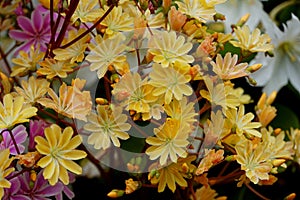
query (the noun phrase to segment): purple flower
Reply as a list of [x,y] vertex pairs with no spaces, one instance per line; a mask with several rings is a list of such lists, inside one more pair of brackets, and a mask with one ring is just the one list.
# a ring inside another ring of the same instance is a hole
[[[75,196],[74,192],[67,186],[69,185],[63,185],[63,192],[66,196],[67,197],[70,199],[73,199]],[[68,172],[69,178],[70,183],[76,182],[75,181],[75,174]],[[63,200],[63,194],[61,193],[55,196],[56,198],[56,200]]]
[[43,171],[40,171],[37,175],[36,181],[31,186],[30,174],[29,172],[25,172],[24,174],[19,176],[20,186],[20,188],[19,193],[20,193],[28,197],[32,200],[47,200],[51,198],[48,198],[59,194],[62,193],[63,188],[63,184],[60,182],[53,186],[50,185],[47,180],[44,179],[43,174],[42,176]]
[[40,45],[40,50],[44,52],[47,50],[47,44],[50,40],[51,35],[50,18],[50,12],[45,13],[38,7],[32,12],[31,17],[31,19],[28,18],[24,16],[19,16],[18,15],[17,20],[19,27],[23,30],[12,30],[9,32],[9,36],[14,39],[21,42],[24,42],[19,48],[18,50],[23,50],[27,52],[28,52],[33,44],[36,49]]
[[5,188],[4,191],[5,192],[3,198],[3,200],[31,200],[30,197],[27,196],[18,192],[20,192],[20,187],[21,185],[18,177],[17,177],[10,179],[11,185],[11,187],[9,188]]
[[29,138],[29,143],[28,148],[31,150],[35,149],[35,145],[34,138],[37,136],[44,136],[44,129],[50,126],[51,125],[42,120],[31,120],[29,126],[30,131]]
[[[23,153],[25,149],[25,148],[22,144],[26,139],[28,135],[26,128],[24,125],[18,125],[11,131],[14,139],[21,154],[22,153]],[[16,155],[18,154],[12,138],[9,132],[10,131],[4,131],[2,134],[3,139],[1,143],[0,144],[0,149],[4,149],[9,148],[12,155]]]

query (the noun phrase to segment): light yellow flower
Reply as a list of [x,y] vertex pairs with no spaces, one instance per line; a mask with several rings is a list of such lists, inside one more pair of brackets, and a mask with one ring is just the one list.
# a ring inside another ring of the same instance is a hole
[[129,138],[127,131],[131,128],[131,125],[127,123],[127,117],[124,113],[123,115],[121,107],[117,107],[111,110],[108,106],[102,105],[97,105],[97,113],[91,113],[88,117],[88,123],[84,125],[84,129],[93,133],[88,137],[88,144],[94,145],[94,149],[106,149],[110,147],[112,142],[116,147],[120,147],[120,143],[119,138],[125,140]]
[[72,64],[67,62],[62,61],[58,61],[54,59],[50,58],[47,58],[43,61],[39,62],[39,63],[41,66],[42,67],[37,70],[37,74],[41,76],[41,75],[45,75],[47,79],[52,79],[57,76],[61,78],[66,78],[68,72],[72,72],[73,71],[72,67],[76,66],[76,64]]
[[[87,41],[90,39],[89,35],[87,35],[81,39],[74,44],[64,49],[60,48],[54,49],[53,52],[55,55],[54,59],[61,61],[70,62],[68,63],[73,64],[75,62],[82,62],[84,58],[84,52],[88,45]],[[68,32],[68,38],[67,38],[62,42],[62,46],[63,45],[71,41],[79,35],[80,35],[86,30],[84,29],[79,29],[78,31],[76,30],[72,30]]]
[[55,93],[53,89],[50,88],[48,91],[50,98],[42,98],[37,102],[46,107],[54,110],[58,113],[70,118],[74,118],[86,121],[86,117],[91,111],[92,104],[91,100],[90,91],[82,91],[85,84],[86,80],[81,80],[77,78],[72,81],[72,86],[68,86],[64,83],[60,86],[59,91],[59,96]]
[[236,158],[237,162],[241,165],[241,170],[243,170],[246,172],[246,176],[250,179],[250,181],[256,184],[261,180],[268,180],[269,178],[269,172],[270,172],[272,168],[272,164],[268,161],[270,156],[270,151],[266,151],[266,149],[264,145],[254,145],[252,141],[246,139],[242,139],[235,147],[237,154]]
[[231,129],[234,133],[235,131],[237,135],[241,135],[244,133],[252,135],[252,136],[261,137],[261,133],[254,129],[261,127],[261,123],[259,122],[251,122],[254,118],[255,117],[254,114],[249,112],[250,113],[245,114],[245,109],[244,105],[240,105],[238,110],[234,109],[227,109],[229,110],[225,111],[225,114],[227,118],[226,120],[231,124]]
[[237,42],[233,40],[229,42],[234,46],[239,47],[243,50],[249,51],[252,52],[265,52],[273,50],[274,46],[269,42],[271,42],[271,38],[266,34],[261,34],[261,32],[257,27],[251,34],[249,28],[246,24],[242,27],[238,27],[235,29],[235,33],[237,38]]
[[170,66],[170,65],[175,63],[175,61],[177,61],[181,63],[192,63],[194,60],[193,56],[189,55],[187,55],[188,53],[192,48],[192,43],[185,41],[185,39],[182,35],[178,36],[177,36],[175,31],[167,32],[169,31],[161,31],[163,32],[158,32],[153,36],[150,38],[148,46],[149,46],[149,54],[150,52],[153,56],[154,54],[153,60],[154,62],[159,63],[165,68]]
[[39,48],[35,49],[34,50],[34,46],[31,46],[30,51],[29,53],[26,52],[21,50],[19,53],[20,57],[16,58],[12,58],[12,62],[16,65],[14,67],[13,65],[11,76],[23,76],[27,75],[30,71],[35,71],[36,69],[37,64],[41,61],[44,56],[45,53],[39,51]]
[[46,94],[49,88],[50,84],[46,79],[40,78],[42,79],[37,79],[33,76],[32,76],[27,80],[29,81],[22,80],[21,84],[22,88],[16,86],[15,89],[18,94],[24,97],[25,103],[33,104],[36,102]]
[[7,180],[4,178],[6,177],[10,174],[15,170],[13,167],[10,167],[11,163],[14,159],[13,157],[9,158],[10,154],[10,153],[9,149],[3,149],[5,150],[0,150],[0,186],[0,198],[1,200],[4,194],[4,188],[9,188],[11,187],[11,183]]
[[204,22],[204,23],[209,20],[213,20],[213,17],[216,13],[214,6],[219,3],[223,3],[225,1],[211,1],[211,3],[207,3],[206,0],[184,0],[182,1],[178,1],[174,2],[178,5],[178,10],[183,13],[187,15],[192,18],[194,18],[200,21],[200,22]]
[[48,180],[51,185],[55,185],[58,181],[58,180],[62,181],[65,185],[69,185],[69,179],[68,170],[76,174],[82,174],[82,168],[76,163],[72,160],[78,160],[86,157],[87,155],[84,151],[75,149],[80,145],[82,141],[79,135],[72,137],[73,133],[73,129],[70,127],[65,128],[62,133],[61,129],[57,124],[53,124],[44,130],[45,134],[45,138],[38,136],[35,137],[35,142],[37,143],[36,148],[39,153],[44,156],[38,161],[37,165],[44,169],[43,174],[44,178]]
[[109,65],[112,65],[117,68],[122,69],[123,64],[126,60],[126,56],[121,54],[125,51],[126,47],[123,43],[124,37],[122,34],[117,34],[114,38],[104,39],[99,35],[96,36],[95,39],[96,44],[89,43],[89,48],[92,50],[86,58],[86,60],[92,63],[90,66],[91,71],[96,71],[97,69],[97,74],[99,79],[103,77],[107,71]]
[[239,99],[234,95],[229,92],[230,91],[228,87],[232,87],[230,85],[226,85],[221,81],[215,77],[203,76],[203,79],[206,85],[207,89],[208,90],[200,90],[200,95],[204,98],[211,102],[211,103],[213,107],[217,106],[221,106],[224,110],[228,110],[226,109],[231,108],[235,109],[240,103]]
[[195,103],[191,102],[188,102],[188,99],[185,97],[183,97],[182,100],[177,100],[175,99],[168,104],[165,104],[164,107],[166,113],[170,118],[178,120],[183,126],[186,126],[190,128],[187,131],[187,132],[192,131],[195,126],[195,124],[194,124],[197,120],[198,113],[195,112]]
[[[114,7],[112,10],[105,18],[100,24],[106,27],[105,32],[106,36],[111,37],[120,32],[125,31],[129,31],[133,29],[134,25],[134,20],[128,13],[124,12],[121,6],[117,6],[119,7]],[[104,6],[104,9],[101,9],[101,16],[107,11],[109,7],[108,6]]]
[[153,145],[146,149],[146,154],[149,155],[151,160],[159,159],[160,165],[166,165],[169,161],[176,162],[179,157],[186,157],[187,153],[186,148],[189,143],[188,138],[188,134],[185,130],[186,127],[180,128],[180,121],[173,119],[169,119],[160,127],[154,129],[155,136],[146,138],[146,142],[151,145]]
[[234,54],[233,57],[229,51],[225,56],[224,59],[222,57],[219,53],[216,58],[216,62],[212,61],[210,62],[211,66],[212,64],[213,70],[220,78],[224,80],[228,80],[243,77],[248,75],[248,74],[246,70],[248,66],[248,64],[246,63],[241,63],[237,64],[238,58],[237,54]]
[[218,196],[218,192],[217,194],[216,190],[212,189],[210,186],[206,187],[207,186],[202,186],[201,188],[197,189],[195,194],[196,198],[196,200],[226,200],[227,198],[226,196],[216,197]]
[[87,22],[93,22],[98,18],[102,15],[101,14],[99,6],[99,2],[96,0],[91,0],[87,1],[79,1],[79,3],[74,13],[71,18],[71,20],[73,23],[78,19],[82,22],[86,23]]
[[265,127],[261,129],[262,137],[262,145],[265,145],[265,149],[269,149],[267,150],[271,152],[270,153],[269,159],[275,167],[282,166],[286,166],[284,161],[292,159],[292,155],[295,153],[293,147],[293,142],[291,141],[285,141],[285,134],[282,130],[278,135],[274,136],[273,134],[273,130],[271,127],[268,131]]
[[150,117],[151,107],[157,100],[158,98],[152,94],[154,87],[147,83],[146,80],[142,80],[139,74],[137,73],[132,73],[130,72],[125,74],[115,86],[112,92],[114,98],[117,102],[117,103],[121,105],[126,106],[126,110],[132,110],[142,114],[143,118],[144,119],[149,117],[143,116],[146,115]]
[[20,96],[14,97],[10,94],[6,94],[3,98],[3,103],[0,102],[0,129],[9,129],[13,127],[15,125],[20,123],[29,122],[29,118],[36,115],[37,111],[38,111],[37,108],[36,108],[24,103],[24,97]]
[[[196,156],[189,156],[186,158],[179,158],[177,163],[172,163],[162,168],[159,164],[155,163],[151,166],[149,168],[150,172],[148,176],[148,178],[151,182],[151,184],[158,184],[158,192],[164,192],[167,185],[169,189],[173,192],[175,192],[176,188],[176,184],[177,184],[182,187],[187,187],[187,182],[184,178],[190,178],[190,176],[194,171],[196,167],[192,164],[190,163],[196,159]],[[185,166],[187,167],[182,167]]]
[[181,74],[172,68],[164,68],[159,64],[154,63],[153,66],[152,70],[149,75],[151,79],[148,83],[152,85],[156,88],[153,91],[153,95],[158,96],[162,95],[166,104],[170,103],[173,97],[178,100],[182,100],[182,99],[184,95],[188,96],[192,95],[193,91],[190,85],[188,85],[189,80],[186,79],[184,75]]

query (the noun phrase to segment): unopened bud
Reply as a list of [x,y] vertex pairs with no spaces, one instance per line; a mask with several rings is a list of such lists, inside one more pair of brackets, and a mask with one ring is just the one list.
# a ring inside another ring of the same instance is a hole
[[217,13],[213,16],[214,20],[214,21],[221,20],[222,20],[222,21],[226,19],[225,15],[224,15],[220,13]]
[[241,19],[237,22],[236,26],[243,26],[248,20],[250,16],[250,14],[248,13],[246,14],[240,18]]
[[106,99],[102,98],[96,98],[96,100],[95,100],[98,105],[107,105],[108,103],[108,101]]
[[277,92],[275,91],[273,91],[270,95],[267,100],[267,104],[271,105],[274,101],[277,95]]
[[276,128],[274,131],[275,136],[279,134],[281,134],[279,133],[283,130],[280,128]]
[[276,159],[272,161],[273,166],[277,167],[282,165],[286,160],[284,159]]
[[124,191],[124,190],[113,189],[112,191],[107,194],[108,197],[113,198],[117,198],[123,196],[125,192]]
[[111,75],[110,78],[111,82],[113,82],[118,83],[120,79],[119,75],[116,73],[115,73]]
[[250,66],[247,68],[247,72],[248,70],[251,74],[252,73],[258,70],[262,67],[262,64],[255,64]]
[[248,76],[248,80],[250,84],[254,86],[258,84],[257,83],[253,78],[249,77]]
[[188,167],[187,163],[183,163],[181,167],[182,167],[183,174],[184,173],[188,173],[189,171],[189,165]]
[[292,193],[290,194],[283,199],[285,200],[294,200],[296,197],[296,193]]
[[226,156],[224,160],[230,162],[235,161],[236,160],[236,156],[234,155],[228,155],[230,156]]

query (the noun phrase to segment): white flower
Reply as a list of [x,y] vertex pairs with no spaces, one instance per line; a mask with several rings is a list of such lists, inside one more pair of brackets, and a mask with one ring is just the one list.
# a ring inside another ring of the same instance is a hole
[[[259,70],[250,76],[257,81],[257,86],[264,86],[263,91],[270,95],[272,91],[279,91],[283,86],[287,85],[289,81],[294,86],[296,90],[300,92],[300,52],[300,21],[296,16],[292,15],[292,19],[288,21],[286,25],[284,25],[284,31],[281,31],[274,23],[273,29],[269,29],[269,32],[267,32],[270,36],[275,47],[274,50],[274,57],[266,57],[260,53],[257,55],[253,61],[255,63],[262,63],[263,67]],[[273,30],[273,32],[270,31]]]
[[[228,0],[224,3],[215,6],[217,12],[222,14],[225,15],[226,19],[224,22],[225,24],[225,28],[226,32],[230,33],[231,31],[231,24],[236,24],[242,16],[247,15],[245,14],[250,14],[250,16],[246,24],[249,26],[250,30],[254,30],[260,22],[262,23],[264,27],[268,25],[271,20],[270,19],[267,13],[263,10],[263,6],[260,0]],[[259,16],[261,17],[256,17]]]

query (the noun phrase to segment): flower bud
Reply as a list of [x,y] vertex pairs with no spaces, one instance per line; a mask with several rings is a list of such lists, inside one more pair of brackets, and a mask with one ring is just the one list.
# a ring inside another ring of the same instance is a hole
[[106,195],[111,198],[116,198],[120,197],[124,195],[124,190],[113,189],[113,190]]

